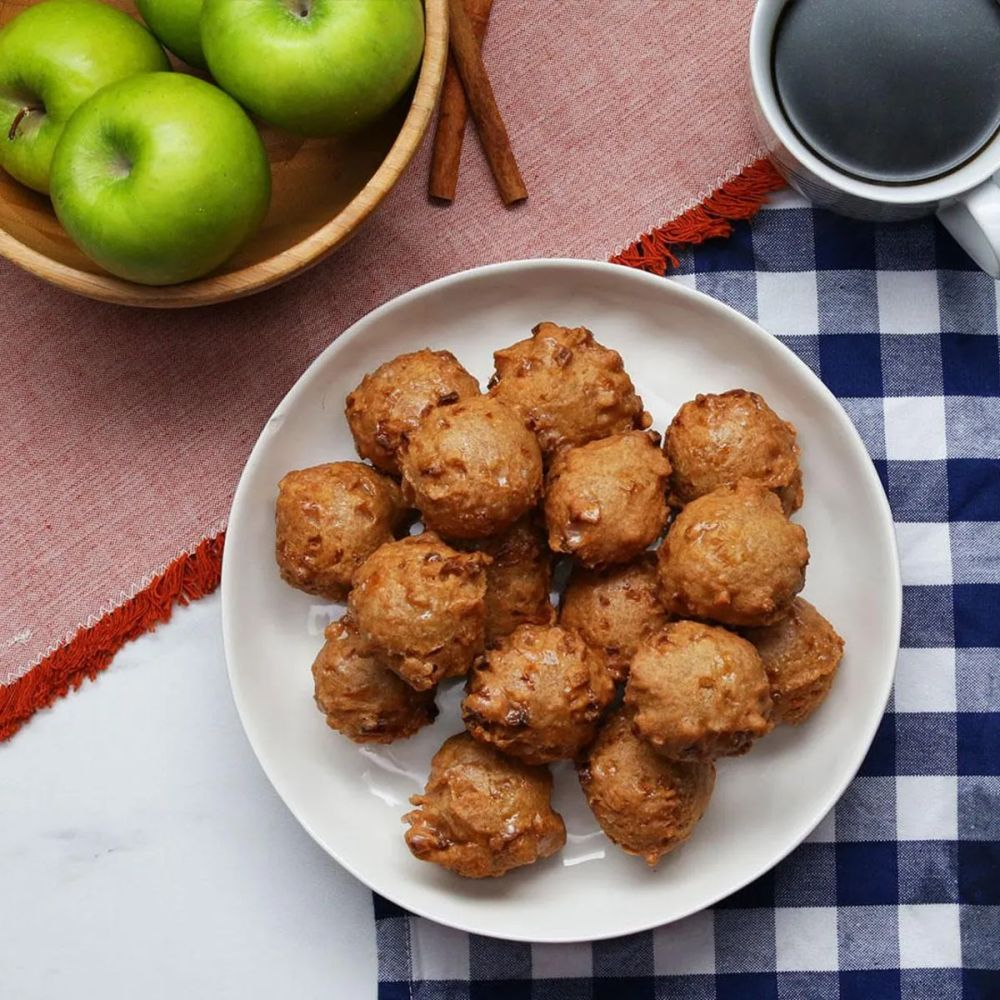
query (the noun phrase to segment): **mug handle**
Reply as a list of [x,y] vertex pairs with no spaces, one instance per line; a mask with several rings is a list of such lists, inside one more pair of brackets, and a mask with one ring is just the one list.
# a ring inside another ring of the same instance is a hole
[[1000,278],[1000,186],[995,180],[991,179],[963,195],[957,200],[938,209],[937,216],[955,239],[984,271],[995,278]]

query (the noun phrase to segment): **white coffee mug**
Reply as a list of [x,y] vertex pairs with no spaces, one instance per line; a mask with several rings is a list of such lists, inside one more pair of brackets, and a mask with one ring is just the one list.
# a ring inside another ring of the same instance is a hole
[[776,27],[787,0],[758,0],[750,32],[750,69],[758,131],[774,164],[792,185],[814,203],[844,215],[873,220],[902,220],[934,213],[979,266],[993,277],[1000,277],[1000,136],[996,135],[973,158],[944,176],[916,183],[887,185],[865,181],[844,173],[818,157],[796,134],[783,112],[776,93],[772,70],[772,52]]

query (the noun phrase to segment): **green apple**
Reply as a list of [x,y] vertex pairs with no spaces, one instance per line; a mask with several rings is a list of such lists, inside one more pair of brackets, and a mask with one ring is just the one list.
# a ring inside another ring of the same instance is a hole
[[91,0],[49,0],[22,11],[0,31],[0,166],[19,181],[40,192],[48,193],[50,164],[53,152],[65,123],[78,106],[103,86],[135,73],[170,69],[167,57],[152,35],[134,20],[113,7]]
[[421,0],[205,0],[201,24],[202,46],[215,81],[261,119],[300,134],[318,137],[346,134],[362,128],[388,111],[406,91],[420,64],[424,42],[424,18]]
[[145,284],[166,285],[194,279],[218,267],[257,229],[267,210],[270,194],[270,170],[262,142],[250,119],[232,98],[205,81],[182,73],[138,74],[100,90],[74,113],[64,130],[52,161],[51,194],[56,214],[68,233],[86,254],[114,275]]
[[199,24],[204,0],[136,0],[136,4],[144,20],[160,41],[187,64],[204,69],[206,65],[202,49]]

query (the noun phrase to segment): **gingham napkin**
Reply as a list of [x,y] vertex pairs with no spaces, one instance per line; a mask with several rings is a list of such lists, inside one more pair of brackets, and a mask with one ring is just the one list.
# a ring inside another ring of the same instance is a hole
[[892,699],[869,754],[846,794],[806,842],[769,873],[713,908],[669,926],[617,940],[572,946],[515,944],[466,935],[415,917],[376,897],[380,1000],[639,1000],[647,998],[839,998],[843,1000],[1000,998],[1000,354],[997,283],[981,273],[933,220],[886,226],[847,220],[812,208],[793,195],[783,195],[732,236],[685,255],[673,278],[728,303],[755,320],[795,351],[838,396],[863,437],[891,501],[902,563],[904,606],[902,642]]

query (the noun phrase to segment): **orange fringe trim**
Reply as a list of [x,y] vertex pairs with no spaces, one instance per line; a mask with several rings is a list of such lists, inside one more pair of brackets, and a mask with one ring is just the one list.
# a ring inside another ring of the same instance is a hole
[[[225,532],[202,541],[193,552],[178,557],[144,589],[90,627],[83,628],[15,682],[0,688],[0,743],[9,739],[30,717],[105,669],[123,645],[171,618],[174,604],[185,605],[214,591],[220,582]],[[644,235],[610,261],[661,275],[679,263],[673,250],[731,234],[733,221],[747,219],[754,215],[769,194],[786,184],[768,160],[760,159],[721,186],[699,205]]]
[[108,666],[113,657],[124,644],[170,619],[175,604],[185,605],[214,591],[220,582],[225,532],[201,542],[193,552],[184,554],[173,561],[141,591],[88,628],[81,628],[70,640],[53,651],[21,678],[0,689],[0,742],[8,740],[36,711],[49,706],[72,689],[78,689],[86,678],[93,679]]
[[641,236],[627,248],[610,258],[610,262],[635,268],[663,276],[669,268],[678,266],[678,260],[674,251],[684,245],[699,244],[710,238],[731,236],[733,221],[749,219],[760,209],[767,195],[784,187],[786,183],[768,159],[759,159],[725,183],[702,202],[674,219]]

